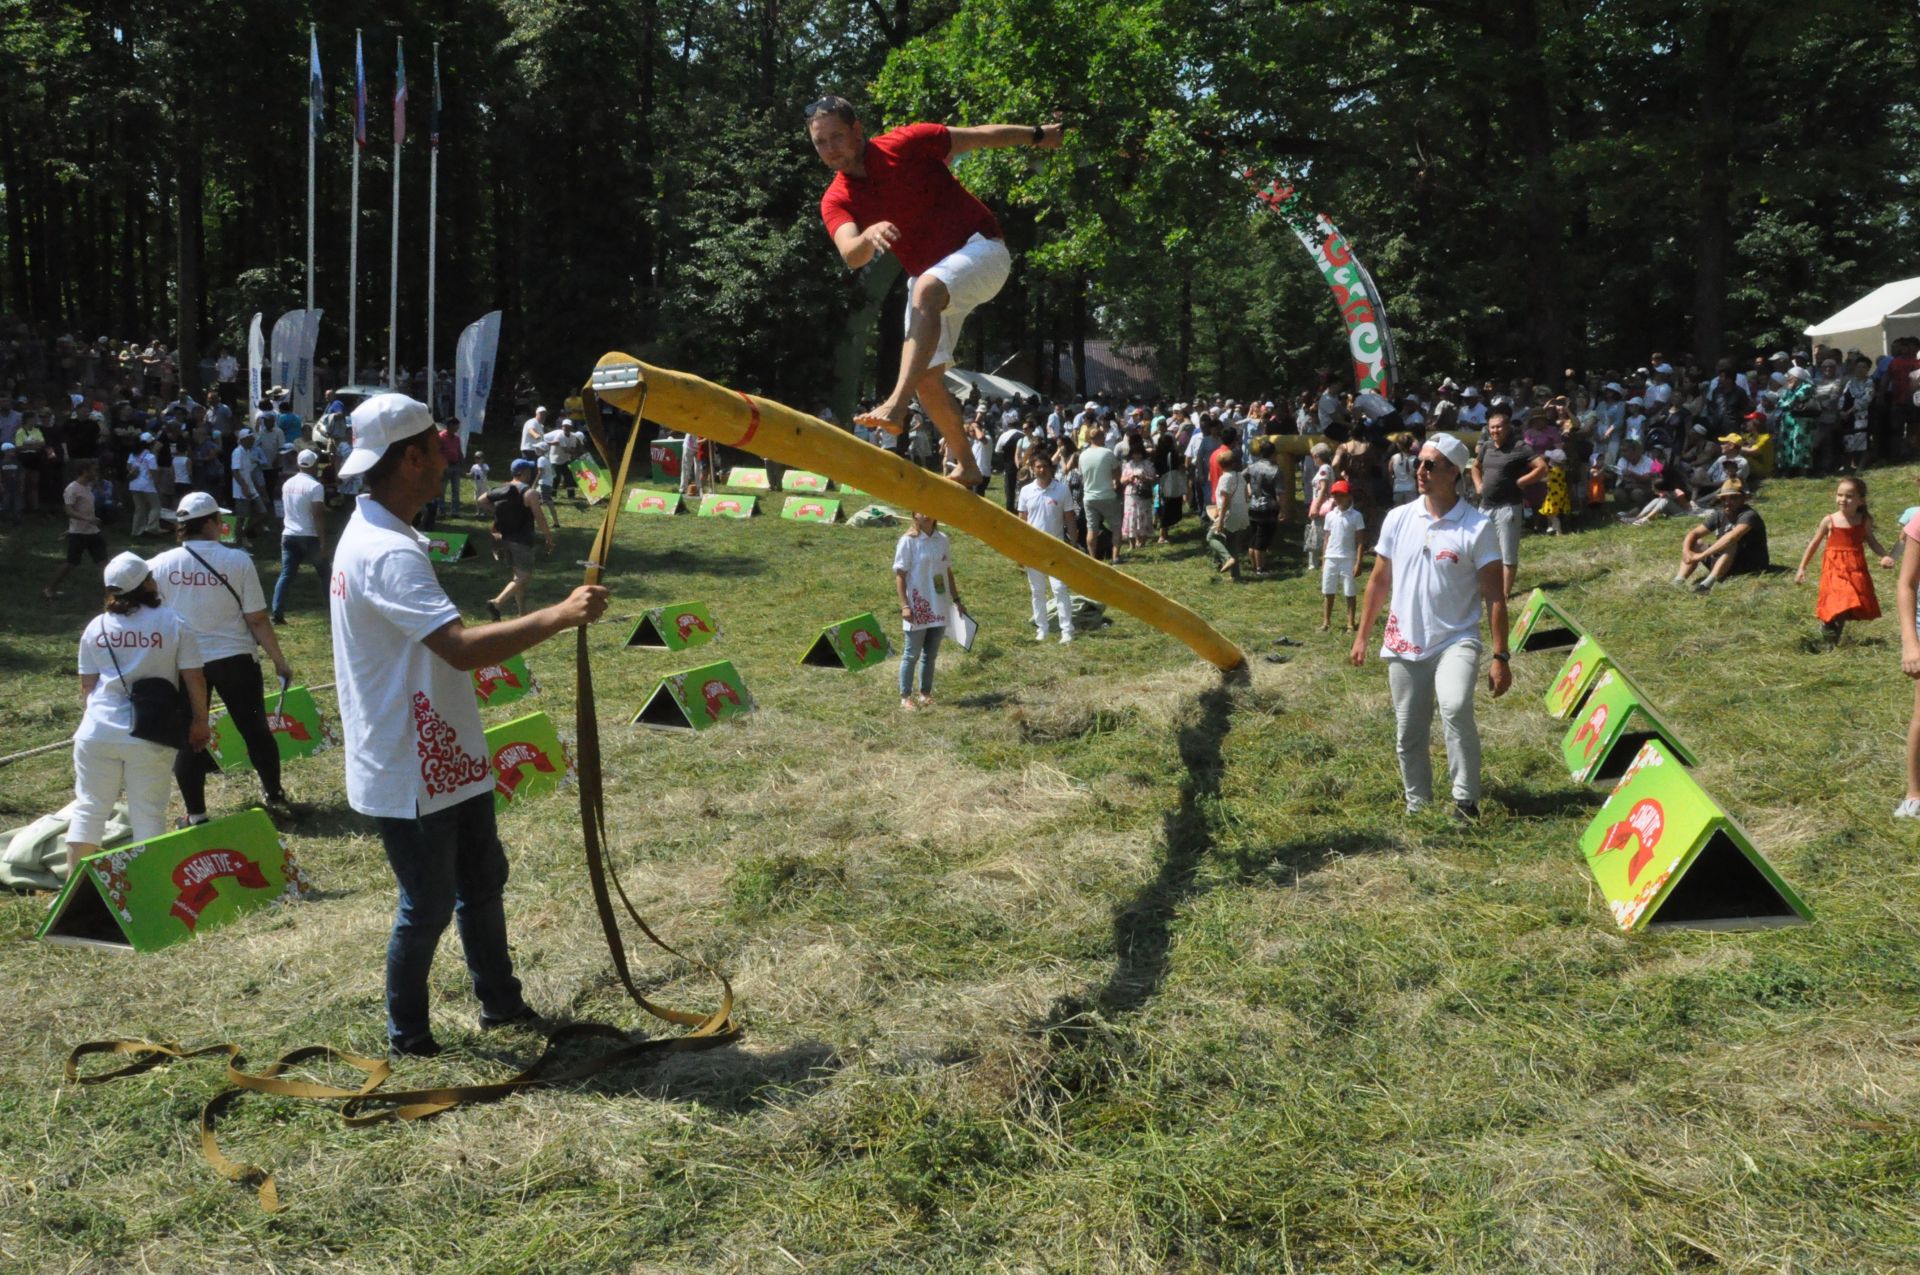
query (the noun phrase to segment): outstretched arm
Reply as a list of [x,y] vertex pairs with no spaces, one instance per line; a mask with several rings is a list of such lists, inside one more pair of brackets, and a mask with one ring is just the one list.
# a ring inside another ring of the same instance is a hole
[[1827,537],[1831,519],[1830,516],[1822,519],[1806,549],[1796,571],[1795,578],[1796,583],[1804,582],[1807,568],[1816,551]]
[[950,128],[950,157],[957,157],[973,150],[1030,146],[1045,149],[1059,148],[1065,126],[1057,123],[1038,127],[1037,139],[1035,125],[1006,124]]

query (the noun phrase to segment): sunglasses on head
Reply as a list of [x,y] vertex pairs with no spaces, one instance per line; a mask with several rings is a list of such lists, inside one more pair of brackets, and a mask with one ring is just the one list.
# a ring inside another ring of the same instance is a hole
[[833,113],[839,104],[839,99],[827,96],[806,105],[803,112],[803,119],[810,120],[818,115]]

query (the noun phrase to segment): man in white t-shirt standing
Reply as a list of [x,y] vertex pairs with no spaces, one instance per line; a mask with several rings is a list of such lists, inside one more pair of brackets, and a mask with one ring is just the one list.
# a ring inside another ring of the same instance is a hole
[[129,535],[136,538],[161,529],[159,497],[156,479],[159,463],[154,448],[154,435],[142,432],[137,453],[129,458],[127,467],[128,479],[127,489],[133,500],[134,511]]
[[547,422],[548,410],[545,406],[537,406],[534,415],[526,420],[521,427],[521,455],[529,459],[536,459],[545,449],[544,439],[549,430]]
[[1487,611],[1493,651],[1488,683],[1496,699],[1510,686],[1506,593],[1499,547],[1489,518],[1460,498],[1459,484],[1470,458],[1466,445],[1447,433],[1430,436],[1420,451],[1415,474],[1420,498],[1388,511],[1375,546],[1376,557],[1350,659],[1357,668],[1364,663],[1373,626],[1384,607],[1388,614],[1381,657],[1386,660],[1397,728],[1396,743],[1407,811],[1415,814],[1432,800],[1430,733],[1436,699],[1442,716],[1456,817],[1477,819],[1480,793],[1480,746],[1473,701],[1481,643],[1479,628],[1482,604]]
[[253,447],[254,431],[248,427],[238,432],[236,444],[230,453],[228,463],[231,480],[231,494],[236,540],[243,547],[249,547],[252,527],[256,520],[264,514],[264,505],[260,496],[260,477],[254,461]]
[[509,865],[495,828],[493,771],[469,674],[475,668],[503,662],[554,635],[597,620],[606,608],[606,589],[582,585],[561,603],[513,620],[468,628],[436,578],[423,538],[410,527],[413,518],[440,490],[445,463],[427,406],[400,393],[376,394],[353,411],[354,450],[342,467],[342,475],[364,474],[365,490],[335,548],[329,587],[335,667],[349,805],[374,820],[400,894],[386,959],[388,1041],[394,1054],[429,1056],[439,1051],[428,1016],[428,980],[437,942],[455,914],[484,1029],[533,1018],[512,970],[502,900]]
[[284,602],[289,585],[303,564],[311,563],[324,588],[325,577],[322,568],[325,553],[326,515],[324,487],[312,476],[318,464],[317,452],[303,448],[296,457],[296,472],[282,485],[283,527],[281,542],[281,569],[273,592],[271,618],[274,625],[286,625]]
[[[1077,532],[1073,501],[1067,485],[1057,479],[1052,457],[1043,450],[1037,449],[1030,454],[1029,463],[1032,480],[1022,488],[1018,499],[1019,512],[1028,524],[1056,539],[1072,539]],[[1071,643],[1074,638],[1071,595],[1065,583],[1035,568],[1027,568],[1036,641],[1044,642],[1048,636],[1047,595],[1050,586],[1059,622],[1061,643]]]

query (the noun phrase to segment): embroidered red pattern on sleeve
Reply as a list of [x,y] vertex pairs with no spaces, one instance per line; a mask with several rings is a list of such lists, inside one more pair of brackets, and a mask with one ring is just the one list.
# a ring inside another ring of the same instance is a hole
[[416,747],[421,760],[421,772],[428,797],[451,793],[469,784],[489,778],[490,770],[485,758],[465,751],[460,747],[455,730],[434,710],[424,693],[414,692],[412,701],[417,740]]

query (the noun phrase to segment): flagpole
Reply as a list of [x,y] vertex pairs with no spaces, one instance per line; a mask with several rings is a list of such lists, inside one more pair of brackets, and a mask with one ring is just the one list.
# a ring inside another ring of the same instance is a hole
[[[313,87],[310,83],[307,203],[306,309],[314,309],[315,211],[317,129],[318,122],[314,112],[319,104],[313,100]],[[314,25],[310,23],[310,49],[314,50],[314,59],[317,66],[317,32]]]
[[397,389],[397,318],[400,221],[401,158],[404,123],[404,100],[400,95],[404,85],[404,37],[398,37],[396,107],[392,180],[392,227],[391,231],[389,349],[386,371],[388,388]]
[[349,334],[347,352],[347,385],[357,384],[357,299],[361,152],[364,147],[364,68],[360,30],[356,28],[356,106],[351,187],[350,265],[349,274]]
[[434,80],[432,118],[430,130],[429,251],[427,285],[427,325],[425,399],[431,411],[436,396],[435,367],[436,276],[437,272],[437,178],[439,154],[439,126],[440,96],[438,57],[439,44],[437,40],[434,45]]

